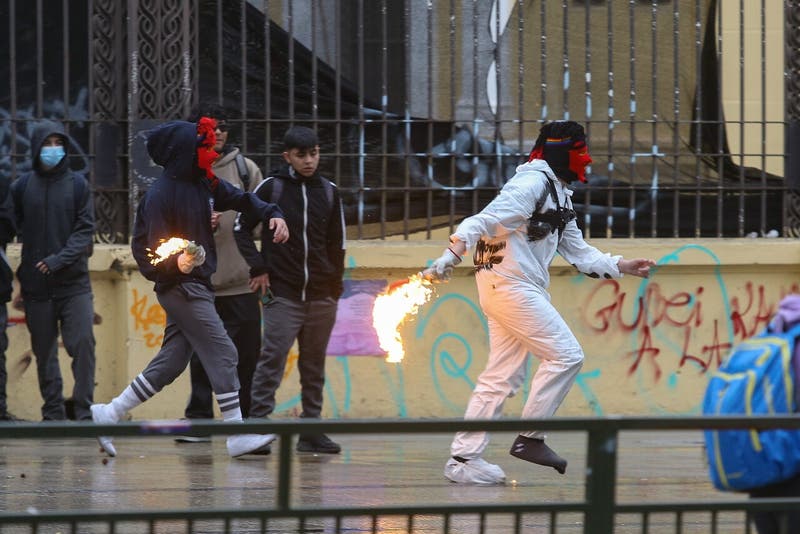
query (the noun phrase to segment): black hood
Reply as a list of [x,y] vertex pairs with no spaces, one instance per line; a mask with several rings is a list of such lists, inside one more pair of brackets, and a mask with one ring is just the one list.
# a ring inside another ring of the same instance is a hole
[[43,120],[36,125],[31,135],[31,141],[32,165],[34,170],[41,174],[54,174],[62,172],[68,165],[68,157],[65,156],[56,166],[45,171],[42,167],[39,158],[44,141],[51,135],[58,135],[63,138],[65,154],[69,155],[69,146],[71,142],[70,138],[65,132],[63,125],[59,122],[47,120]]
[[148,153],[154,163],[164,168],[161,176],[172,179],[189,181],[200,175],[196,163],[196,153],[198,140],[197,135],[197,127],[195,123],[180,121],[172,121],[163,124],[149,131],[147,135],[147,147]]

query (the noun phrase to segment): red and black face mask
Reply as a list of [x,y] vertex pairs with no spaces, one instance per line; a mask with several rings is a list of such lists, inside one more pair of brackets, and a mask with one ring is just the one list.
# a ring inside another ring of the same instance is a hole
[[531,151],[529,161],[536,159],[544,159],[559,178],[569,183],[575,180],[586,182],[585,168],[592,163],[584,137],[576,139],[571,137],[553,138],[548,137]]

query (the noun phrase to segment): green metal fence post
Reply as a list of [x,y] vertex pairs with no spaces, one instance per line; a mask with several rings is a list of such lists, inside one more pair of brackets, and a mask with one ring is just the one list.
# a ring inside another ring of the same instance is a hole
[[594,429],[588,431],[586,489],[587,511],[585,515],[585,534],[609,534],[613,532],[615,499],[616,461],[618,438],[617,429]]

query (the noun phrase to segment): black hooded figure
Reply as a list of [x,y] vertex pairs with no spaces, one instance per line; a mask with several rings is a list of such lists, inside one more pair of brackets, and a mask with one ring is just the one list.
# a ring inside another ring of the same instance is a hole
[[88,258],[91,253],[94,231],[94,217],[91,191],[85,178],[70,169],[68,153],[71,141],[62,124],[52,121],[43,121],[36,126],[31,137],[32,170],[13,181],[11,188],[16,224],[22,244],[21,262],[17,271],[33,353],[36,359],[40,392],[44,402],[41,411],[43,420],[63,420],[67,417],[63,392],[63,384],[58,359],[58,342],[59,330],[67,353],[72,358],[74,415],[79,421],[91,419],[90,407],[93,401],[95,370],[95,341],[93,333],[93,298],[88,268]]
[[[168,122],[148,132],[147,151],[155,163],[163,167],[163,173],[146,192],[137,209],[132,240],[132,252],[143,276],[154,283],[157,298],[167,317],[162,346],[156,356],[122,393],[106,404],[96,404],[91,407],[93,421],[102,424],[116,423],[129,411],[154,395],[177,378],[186,369],[194,350],[205,369],[225,421],[242,421],[237,368],[238,354],[215,309],[213,288],[210,279],[216,268],[216,254],[211,223],[211,211],[245,211],[274,230],[274,241],[282,242],[289,238],[282,212],[275,204],[264,203],[252,194],[244,192],[224,180],[220,180],[203,164],[216,156],[209,153],[214,144],[216,122],[203,116],[197,123],[178,121]],[[230,456],[236,457],[253,452],[270,444],[276,435],[239,434],[228,437],[227,446]],[[172,238],[180,238],[194,243],[193,247],[180,250],[159,262],[153,254],[159,245]],[[117,451],[108,437],[99,437],[100,444],[107,454],[115,456]]]

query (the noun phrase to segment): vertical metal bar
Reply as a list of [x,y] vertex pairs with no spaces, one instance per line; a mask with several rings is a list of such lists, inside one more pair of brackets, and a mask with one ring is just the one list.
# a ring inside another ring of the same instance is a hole
[[386,226],[387,192],[386,192],[388,169],[388,160],[387,156],[388,148],[387,116],[388,94],[388,20],[387,7],[386,0],[381,0],[381,7],[381,121],[381,144],[382,148],[381,163],[380,213],[380,232],[381,238],[385,238],[386,234]]
[[614,523],[616,489],[615,485],[618,438],[618,431],[614,428],[606,428],[588,431],[586,478],[586,486],[585,493],[588,506],[584,521],[586,534],[606,534],[612,532]]
[[[744,176],[745,154],[746,153],[745,144],[744,132],[746,121],[745,112],[745,69],[744,46],[745,39],[744,24],[744,5],[743,0],[739,0],[739,65],[740,69],[739,76],[739,148],[740,152],[739,157],[739,180],[740,192],[738,196],[737,230],[737,236],[742,237],[745,233],[745,180]],[[719,99],[722,100],[722,94]]]
[[[86,20],[87,28],[87,66],[87,81],[88,91],[90,95],[93,93],[94,81],[94,69],[92,69],[94,53],[93,24],[94,0],[88,0],[87,5],[87,16]],[[95,153],[95,137],[94,132],[96,128],[94,110],[94,103],[95,99],[91,97],[87,99],[87,110],[89,130],[88,143],[89,154],[93,156]],[[93,186],[95,181],[95,159],[92,156],[87,178],[90,182],[90,186]],[[111,117],[104,117],[105,120],[117,120],[116,116]],[[116,102],[113,102],[114,108],[116,111]]]
[[[431,216],[433,199],[432,186],[433,175],[432,170],[434,167],[433,155],[431,150],[434,145],[433,124],[433,119],[435,115],[433,105],[434,94],[433,89],[435,82],[433,77],[434,73],[433,50],[434,46],[433,9],[433,2],[428,2],[427,13],[427,39],[428,43],[427,52],[428,76],[427,95],[427,143],[428,163],[428,175],[426,197],[426,238],[430,240],[431,234]],[[408,238],[408,234],[405,233],[403,237]],[[405,228],[407,233],[409,228]]]
[[278,471],[277,508],[282,511],[289,511],[291,503],[291,477],[292,449],[293,435],[290,433],[285,433],[280,435],[279,446],[280,453]]
[[[628,4],[629,8],[629,49],[630,69],[629,96],[630,100],[629,105],[629,133],[630,137],[629,142],[630,164],[631,167],[628,187],[631,209],[634,205],[633,199],[635,195],[635,183],[638,177],[637,167],[636,126],[637,125],[636,116],[638,109],[638,98],[636,84],[636,70],[637,62],[635,36],[636,22],[635,0],[629,0]],[[629,220],[629,237],[633,237],[635,221],[632,216]],[[613,207],[613,202],[609,201],[608,209],[610,214]],[[614,193],[613,188],[609,192],[609,200]],[[607,232],[607,237],[611,237],[611,234]]]
[[294,103],[295,91],[294,44],[293,12],[294,2],[289,2],[287,7],[288,47],[288,96],[288,121],[287,128],[294,124],[295,112],[295,101]]
[[[525,61],[524,52],[525,48],[524,17],[524,0],[517,0],[517,29],[518,45],[517,49],[518,67],[517,71],[518,75],[517,84],[517,114],[518,130],[517,149],[520,154],[525,154],[524,138],[525,134],[525,113],[524,98],[525,76]],[[503,177],[507,180],[511,177]]]
[[[586,134],[591,146],[592,114],[593,116],[591,85],[592,78],[591,59],[591,37],[590,24],[591,4],[587,2],[584,6],[585,61],[586,107]],[[584,198],[585,208],[582,213],[584,224],[585,234],[587,237],[591,235],[591,227],[592,215],[589,206],[591,206],[592,188],[586,188]],[[592,167],[589,167],[590,175]]]
[[695,162],[695,214],[694,235],[695,239],[701,236],[701,196],[700,192],[701,180],[701,166],[704,156],[702,138],[704,128],[702,119],[703,78],[702,65],[702,38],[703,32],[701,3],[705,0],[695,0],[695,72],[695,97],[694,122],[691,126],[695,131],[695,144],[694,148]]
[[69,136],[70,130],[70,61],[71,56],[69,42],[69,15],[68,0],[62,0],[62,49],[63,53],[62,68],[62,99],[64,103],[64,116],[66,132]]
[[[335,72],[334,76],[335,92],[334,112],[335,136],[335,147],[337,155],[335,163],[335,168],[337,179],[340,179],[342,166],[342,139],[341,130],[342,126],[341,115],[341,58],[342,54],[341,7],[340,0],[336,0],[337,3],[334,15],[335,29]],[[359,227],[357,235],[358,240],[362,237]]]
[[17,175],[17,71],[16,42],[16,0],[10,0],[9,5],[9,13],[7,34],[9,41],[9,76],[8,80],[9,86],[11,130],[10,148],[11,172],[11,180],[15,179]]
[[562,90],[562,118],[566,120],[570,120],[569,104],[570,72],[568,48],[569,39],[570,35],[568,22],[569,18],[568,9],[568,4],[567,0],[562,0]]
[[364,92],[365,86],[364,75],[364,40],[365,36],[364,21],[365,15],[364,4],[364,0],[358,0],[357,15],[357,73],[358,127],[358,183],[359,187],[358,204],[358,221],[359,235],[362,235],[364,222],[365,196],[365,174],[364,170],[365,156],[365,135]]
[[42,23],[43,13],[42,0],[36,0],[36,79],[37,83],[36,90],[36,119],[42,118],[43,110],[43,89],[44,85],[43,74],[43,21]]
[[[660,186],[659,181],[659,155],[660,151],[658,145],[658,126],[660,119],[658,112],[658,66],[656,53],[658,41],[657,42],[658,28],[658,0],[653,0],[651,6],[651,71],[653,82],[653,86],[651,90],[651,121],[652,119],[651,132],[652,136],[651,143],[651,170],[652,174],[651,181],[653,189],[653,199],[657,199],[658,190]],[[658,217],[657,203],[654,203],[651,211],[651,237],[656,237],[657,233]]]
[[318,81],[318,68],[317,59],[318,55],[317,46],[317,8],[314,1],[312,0],[310,5],[311,13],[311,103],[311,112],[314,131],[318,130],[318,92],[319,88]]
[[[403,140],[405,148],[405,152],[403,172],[403,200],[404,214],[407,209],[408,185],[410,182],[410,158],[416,158],[411,142],[411,128],[412,128],[409,91],[411,87],[411,75],[410,68],[405,68],[404,109]],[[403,47],[406,67],[411,64],[411,19],[409,2],[405,2],[404,9],[405,16],[404,25],[404,30]],[[382,234],[382,238],[386,237]]]
[[[217,0],[216,5],[216,17],[215,21],[217,38],[216,42],[217,86],[217,102],[221,107],[224,103],[224,79],[223,66],[224,60],[223,56],[224,38],[223,29],[224,25],[222,5],[222,0]],[[266,16],[265,19],[268,21],[270,17]],[[269,83],[264,84],[269,88]],[[270,80],[267,76],[266,80]]]
[[479,167],[478,150],[478,141],[480,128],[478,90],[479,92],[478,83],[478,60],[479,50],[478,31],[479,26],[478,21],[478,0],[472,0],[472,28],[473,58],[472,73],[473,89],[472,93],[473,99],[473,125],[471,155],[471,177],[474,183],[479,185],[473,189],[472,202],[472,211],[473,213],[478,211],[480,188],[483,184],[479,184],[476,179]]
[[503,101],[501,75],[503,71],[502,64],[501,41],[501,11],[499,1],[495,6],[495,20],[489,22],[494,24],[495,28],[496,43],[494,49],[494,67],[495,91],[496,97],[494,119],[494,125],[495,168],[493,184],[496,188],[501,188],[503,183],[501,170],[503,165],[500,143],[502,139],[502,130],[503,124],[502,103]]
[[673,165],[673,237],[679,237],[680,209],[679,195],[680,163],[680,129],[681,125],[680,116],[680,71],[679,67],[680,59],[680,35],[679,0],[673,0],[673,121],[673,134],[672,139]]
[[248,87],[247,42],[247,0],[241,0],[240,7],[240,60],[241,64],[240,71],[241,81],[240,90],[241,94],[240,113],[241,120],[240,124],[241,128],[241,134],[240,142],[244,153],[249,153],[248,146],[247,126],[248,112],[247,87]]
[[[607,23],[608,55],[608,109],[607,113],[608,117],[608,138],[606,151],[608,156],[608,183],[612,184],[614,181],[615,170],[614,165],[614,150],[613,150],[615,118],[614,56],[613,52],[614,48],[614,39],[613,24],[614,18],[612,2],[607,2],[607,8],[608,12]],[[608,204],[609,214],[612,207],[613,193],[613,189],[609,188],[608,195]],[[609,228],[608,221],[606,221],[606,237],[609,237]]]
[[761,89],[761,171],[760,175],[761,179],[760,184],[761,187],[759,213],[760,213],[759,226],[763,236],[772,229],[767,228],[766,216],[767,202],[767,193],[766,170],[768,162],[766,155],[768,150],[766,141],[768,133],[767,122],[766,97],[766,9],[765,0],[762,0],[760,6],[760,41]]
[[724,137],[723,136],[725,125],[722,120],[723,112],[721,93],[722,71],[721,67],[722,59],[722,36],[721,32],[722,18],[722,3],[717,4],[717,18],[715,26],[716,30],[716,72],[717,82],[716,86],[718,91],[717,98],[717,142],[715,155],[717,164],[718,177],[717,188],[717,232],[716,237],[723,237],[723,213],[724,203],[723,198],[726,178],[725,171]]
[[[450,81],[449,120],[451,121],[450,134],[450,139],[454,138],[457,130],[456,125],[456,75],[455,77],[456,69],[456,40],[455,42],[456,30],[455,0],[450,0],[449,9],[449,46],[450,58],[449,65]],[[449,160],[450,174],[448,184],[451,188],[449,195],[449,208],[448,219],[449,233],[453,234],[455,227],[456,195],[455,187],[456,183],[456,157],[451,152]]]
[[274,124],[272,120],[271,111],[271,60],[272,56],[271,52],[270,39],[271,35],[270,26],[269,0],[263,0],[262,7],[264,15],[264,69],[265,73],[264,78],[264,99],[265,121],[264,130],[265,164],[264,168],[267,173],[272,169],[271,158],[272,160],[271,152],[272,128]]
[[546,2],[540,2],[540,23],[541,27],[540,44],[540,75],[541,79],[540,88],[540,100],[542,104],[541,114],[540,118],[542,123],[548,120],[547,79],[547,31]]

